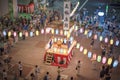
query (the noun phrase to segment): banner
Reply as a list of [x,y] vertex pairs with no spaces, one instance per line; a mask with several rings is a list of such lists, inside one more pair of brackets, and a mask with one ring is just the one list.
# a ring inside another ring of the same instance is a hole
[[69,27],[70,23],[69,25],[70,21],[70,1],[64,1],[64,18],[63,29],[65,30],[69,30]]

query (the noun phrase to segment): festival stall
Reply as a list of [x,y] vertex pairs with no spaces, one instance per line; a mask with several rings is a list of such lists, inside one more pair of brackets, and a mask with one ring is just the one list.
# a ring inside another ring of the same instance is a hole
[[55,66],[67,67],[70,62],[71,59],[73,54],[73,49],[76,44],[76,41],[75,40],[71,40],[66,38],[56,37],[52,37],[47,44],[45,48],[44,62],[47,64],[49,64]]
[[18,0],[18,12],[23,13],[33,13],[34,11],[34,3],[29,1],[30,0],[25,1],[27,0],[23,1],[25,0],[20,1],[22,0]]

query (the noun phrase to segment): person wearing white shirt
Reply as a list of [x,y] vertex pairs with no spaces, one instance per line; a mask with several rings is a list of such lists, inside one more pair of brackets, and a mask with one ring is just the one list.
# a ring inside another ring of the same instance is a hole
[[35,67],[35,76],[36,80],[38,80],[38,74],[40,73],[40,69],[37,64]]

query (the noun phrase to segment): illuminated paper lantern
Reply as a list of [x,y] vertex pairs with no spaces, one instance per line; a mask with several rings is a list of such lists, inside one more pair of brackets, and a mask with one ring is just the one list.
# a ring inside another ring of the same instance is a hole
[[57,28],[55,32],[57,35],[59,32],[59,30]]
[[84,49],[83,53],[86,55],[87,53],[87,49]]
[[113,42],[114,42],[112,38],[110,41],[111,46],[112,44],[113,46]]
[[85,30],[84,35],[87,35],[88,34],[88,30]]
[[99,38],[100,42],[101,41],[103,40],[103,36],[101,35]]
[[39,35],[39,31],[37,29],[36,31],[36,36],[38,36]]
[[50,28],[46,28],[45,31],[47,35],[50,31]]
[[107,60],[107,58],[105,57],[102,58],[102,63],[105,64]]
[[92,57],[93,60],[96,60],[97,57],[98,56],[94,53]]
[[97,34],[95,34],[94,37],[95,41],[97,38]]
[[119,44],[119,40],[116,40],[115,45],[118,46]]
[[70,37],[70,41],[73,41],[75,39],[72,37]]
[[80,33],[83,33],[83,28],[80,28]]
[[64,50],[64,54],[68,53],[67,52],[65,48]]
[[4,37],[5,36],[7,35],[7,34],[5,30],[3,32]]
[[57,52],[57,48],[54,48],[54,52]]
[[30,37],[33,37],[33,32],[31,30],[30,35]]
[[106,36],[105,41],[105,43],[108,43],[108,38]]
[[70,33],[68,31],[67,38],[71,37],[70,36]]
[[75,26],[75,30],[78,30],[78,26]]
[[107,64],[110,65],[111,65],[112,61],[112,58],[109,58]]
[[61,47],[60,52],[61,53],[63,53],[63,49]]
[[61,39],[60,39],[62,43],[63,41],[62,37]]
[[22,32],[20,32],[19,35],[19,37],[22,37]]
[[91,58],[92,56],[92,52],[89,51],[88,54],[88,58]]
[[88,37],[91,37],[92,36],[92,32],[91,30],[88,34]]
[[101,62],[101,56],[97,56],[97,61],[100,62]]
[[60,30],[60,35],[63,35],[63,30]]
[[57,42],[57,38],[54,38],[54,42]]
[[113,63],[113,67],[117,67],[119,63],[118,59],[117,61],[116,59]]
[[80,47],[80,52],[84,51],[83,50],[83,46]]
[[9,30],[8,34],[9,38],[11,36],[11,32]]
[[17,33],[15,31],[13,35],[14,35],[15,38],[17,35]]
[[64,31],[64,35],[66,36],[68,32],[66,31]]
[[25,35],[25,37],[28,37],[28,32],[26,30]]
[[80,45],[81,44],[77,43],[76,48],[79,49]]
[[41,34],[44,34],[44,29],[41,29]]
[[64,41],[65,45],[67,42],[67,40],[65,38]]

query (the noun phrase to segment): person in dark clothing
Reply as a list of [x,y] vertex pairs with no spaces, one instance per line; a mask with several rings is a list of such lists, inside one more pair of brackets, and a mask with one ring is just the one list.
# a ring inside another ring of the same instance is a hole
[[110,74],[107,74],[105,78],[105,80],[111,80],[111,78]]
[[61,77],[62,76],[58,75],[56,80],[62,80],[60,79]]

